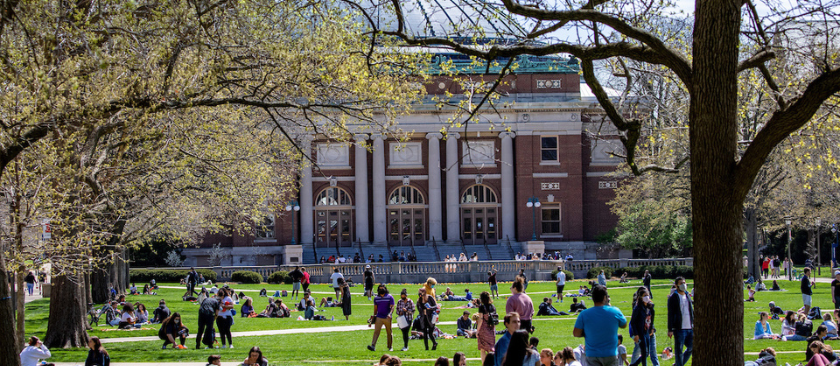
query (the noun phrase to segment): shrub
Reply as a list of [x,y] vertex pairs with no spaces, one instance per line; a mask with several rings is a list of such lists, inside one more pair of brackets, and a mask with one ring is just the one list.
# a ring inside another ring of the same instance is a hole
[[263,281],[263,277],[258,273],[250,271],[236,271],[231,274],[231,281],[246,284],[258,284]]
[[595,278],[599,275],[601,270],[603,270],[607,279],[611,277],[613,272],[613,268],[609,267],[595,267],[591,269],[590,269],[587,274],[587,278]]
[[291,284],[292,280],[287,271],[276,271],[269,276],[265,281],[271,284],[278,284],[282,283]]
[[[566,281],[569,281],[574,280],[574,274],[570,271],[566,270],[563,270],[563,271],[566,275]],[[556,281],[556,275],[559,271],[555,269],[551,273],[551,278]]]
[[[130,282],[139,282],[143,283],[148,282],[153,278],[157,282],[178,282],[182,279],[186,278],[189,271],[188,269],[181,270],[145,269],[130,269],[129,278],[130,276]],[[217,276],[214,271],[207,269],[197,269],[198,273],[204,276],[205,279],[216,282]]]

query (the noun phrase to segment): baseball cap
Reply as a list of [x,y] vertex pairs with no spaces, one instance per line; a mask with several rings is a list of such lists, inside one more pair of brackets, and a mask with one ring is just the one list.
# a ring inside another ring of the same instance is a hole
[[366,269],[370,269],[372,267],[370,265],[366,265],[365,267]]
[[835,271],[834,274],[834,276],[840,275],[840,271]]

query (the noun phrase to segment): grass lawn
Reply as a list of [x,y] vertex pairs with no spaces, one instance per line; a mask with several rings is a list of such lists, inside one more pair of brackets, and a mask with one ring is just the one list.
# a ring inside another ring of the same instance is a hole
[[[383,331],[375,353],[365,349],[373,333],[369,330],[338,332],[325,331],[321,333],[292,334],[246,337],[234,337],[235,349],[194,350],[195,339],[188,339],[189,350],[160,350],[161,341],[116,343],[106,345],[114,362],[151,362],[204,361],[208,355],[213,353],[222,355],[224,361],[242,361],[251,346],[258,345],[273,364],[293,365],[330,360],[348,360],[344,363],[362,365],[362,361],[375,360],[387,351]],[[796,351],[796,353],[781,353],[776,357],[779,364],[790,363],[794,365],[804,359],[805,342],[782,342],[770,340],[751,340],[758,311],[767,311],[767,303],[772,300],[785,310],[795,310],[801,306],[801,296],[798,290],[799,282],[778,281],[784,292],[759,292],[754,303],[745,303],[744,338],[746,352],[755,352],[772,345],[777,351]],[[356,325],[364,325],[372,310],[372,304],[362,294],[362,287],[353,287],[353,314],[348,321],[296,321],[296,317],[303,313],[293,313],[289,319],[236,318],[232,332]],[[465,352],[469,358],[479,357],[475,339],[459,338],[439,341],[438,351],[425,351],[422,341],[411,340],[409,352],[401,352],[402,340],[399,330],[394,328],[394,353],[405,361],[434,359],[440,356],[451,357],[457,351]],[[535,317],[536,336],[540,338],[540,348],[561,349],[566,346],[576,346],[584,341],[571,336],[575,317]],[[147,305],[151,313],[160,298],[165,298],[171,310],[180,312],[185,323],[193,333],[197,331],[197,305],[181,301],[184,289],[160,289],[157,296],[128,296],[129,302],[139,301]],[[673,340],[668,338],[666,329],[667,317],[665,299],[670,289],[670,281],[654,280],[653,293],[653,299],[657,306],[656,328],[658,349],[673,345]],[[49,300],[40,300],[27,304],[27,333],[44,336]],[[628,285],[609,282],[612,305],[619,307],[627,317],[631,312],[630,303],[634,289],[642,283],[636,279]],[[128,331],[104,331],[99,327],[89,333],[103,338],[149,336],[157,336],[157,325],[151,325],[154,330]],[[86,355],[86,349],[52,350],[52,362],[82,362]],[[536,306],[555,289],[552,282],[531,282],[528,291]],[[814,290],[814,305],[827,310],[833,308],[829,299],[830,289],[828,284],[819,283]],[[487,284],[437,284],[436,291],[441,292],[450,286],[456,294],[462,294],[467,287],[477,294],[487,289]],[[440,321],[454,321],[464,310],[451,308],[464,304],[460,302],[444,302]],[[271,293],[278,289],[291,290],[291,285],[235,285],[236,290],[258,290],[264,287]],[[408,288],[410,294],[415,294],[419,285],[393,284],[388,286],[392,294],[398,294],[401,288]],[[312,285],[311,289],[318,300],[332,290],[326,285]],[[257,293],[245,291],[246,294],[255,298],[255,308],[262,311],[268,299],[256,297]],[[323,315],[344,319],[339,308],[327,308]],[[455,335],[455,325],[440,325],[441,331]],[[556,309],[567,311],[571,299],[566,298],[564,304],[555,304]],[[777,333],[782,329],[780,321],[771,321],[771,329]],[[567,289],[574,290],[584,281],[575,281],[567,284]],[[626,330],[622,329],[629,352],[632,348]],[[840,342],[828,341],[832,347],[840,348]],[[497,307],[504,308],[504,299],[498,299]],[[673,365],[673,360],[661,361],[661,365]],[[507,284],[500,284],[500,288],[506,293]],[[747,355],[746,359],[756,359],[754,355]],[[591,305],[591,299],[586,298],[587,305]],[[820,322],[814,321],[815,330]]]

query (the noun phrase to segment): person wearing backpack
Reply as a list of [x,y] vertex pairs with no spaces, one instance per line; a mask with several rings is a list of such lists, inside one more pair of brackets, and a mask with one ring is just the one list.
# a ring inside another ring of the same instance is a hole
[[478,308],[479,317],[476,323],[477,327],[477,335],[478,349],[480,350],[482,362],[483,363],[488,353],[493,353],[495,350],[495,327],[498,323],[498,316],[489,292],[485,291],[479,295],[480,304]]
[[775,360],[776,351],[772,348],[768,347],[768,348],[762,350],[759,354],[759,358],[755,361],[746,361],[744,366],[776,366],[776,358]]
[[201,343],[204,343],[207,348],[212,347],[214,343],[215,331],[213,326],[221,310],[221,306],[218,295],[204,299],[200,305],[198,317],[198,331],[196,334],[196,349],[200,349]]

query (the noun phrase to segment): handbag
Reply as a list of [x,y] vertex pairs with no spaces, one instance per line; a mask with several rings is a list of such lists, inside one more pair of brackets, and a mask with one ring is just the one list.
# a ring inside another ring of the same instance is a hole
[[410,326],[412,322],[408,317],[408,315],[402,315],[404,316],[399,316],[397,320],[398,326],[400,329],[404,329]]
[[488,316],[488,321],[491,325],[495,326],[499,324],[499,318],[494,307],[492,312],[489,312],[485,305],[485,311],[487,312]]

